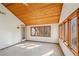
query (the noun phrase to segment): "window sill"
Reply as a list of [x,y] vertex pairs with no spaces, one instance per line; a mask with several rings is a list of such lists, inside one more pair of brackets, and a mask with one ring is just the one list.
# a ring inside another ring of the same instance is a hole
[[65,45],[68,46],[67,42],[64,42]]
[[67,42],[64,42],[64,43],[70,50],[76,57],[77,55],[77,51],[72,49],[73,48],[69,48]]

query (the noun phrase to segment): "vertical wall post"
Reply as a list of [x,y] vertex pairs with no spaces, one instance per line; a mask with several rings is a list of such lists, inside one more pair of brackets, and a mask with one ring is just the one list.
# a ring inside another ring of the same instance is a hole
[[71,23],[69,19],[68,21],[68,46],[70,49],[71,45]]
[[79,57],[79,9],[78,7],[77,14],[77,43],[78,55]]

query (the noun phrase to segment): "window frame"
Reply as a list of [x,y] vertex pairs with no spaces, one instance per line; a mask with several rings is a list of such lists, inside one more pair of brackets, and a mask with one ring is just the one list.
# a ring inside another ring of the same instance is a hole
[[[79,55],[79,8],[76,10],[65,19],[61,24],[64,25],[64,40],[63,38],[64,42],[66,42],[65,39],[65,23],[68,22],[68,47],[72,52],[74,55]],[[71,48],[71,20],[74,20],[72,19],[76,17],[77,18],[76,21],[77,22],[76,29],[77,29],[76,32],[77,37],[76,42],[77,40],[76,46],[78,50],[76,52],[75,50]],[[59,35],[61,36],[60,33]],[[65,43],[64,44],[67,46]],[[62,30],[61,29],[61,31],[62,31]]]
[[59,26],[59,37],[61,40],[61,23]]
[[[51,26],[49,25],[45,26],[34,26],[30,27],[30,36],[34,36],[37,37],[35,36],[42,37],[51,37]],[[42,30],[43,28],[45,34],[45,28],[49,28],[49,30],[50,30],[48,34],[50,35],[46,36],[42,35],[44,34],[40,35],[40,33],[38,33],[34,35],[32,35],[32,28],[37,28],[38,30],[38,28]]]
[[[78,34],[79,30],[79,26],[78,28],[79,22],[79,8],[75,11],[68,17],[70,22],[70,27],[71,25],[71,20],[74,20],[72,19],[76,17],[76,24],[77,22],[76,27],[76,37],[77,35],[76,39],[77,37],[76,42],[77,42],[76,45],[77,50],[76,50],[72,48],[71,47],[71,45],[70,46],[71,49],[72,51],[75,55],[79,55],[79,32]],[[71,39],[72,38],[69,39],[70,43],[71,44]],[[69,36],[71,37],[71,32]],[[71,26],[70,29],[71,31]]]
[[[68,46],[69,44],[68,44],[68,34],[69,34],[69,30],[68,27],[70,26],[68,25],[68,20],[67,19],[65,20],[63,25],[64,25],[64,43],[65,43],[65,45],[67,45]],[[65,26],[67,22],[67,39],[66,39],[66,29],[65,29]],[[67,40],[67,41],[66,41]]]
[[62,25],[64,24],[60,24],[59,27],[59,38],[63,40],[63,36],[62,35],[63,31],[61,29],[64,27]]
[[[61,25],[62,29],[61,35],[62,33],[62,38],[63,40],[65,35],[64,31],[65,27],[64,29],[64,23],[62,23],[62,27]],[[65,41],[64,39],[63,41]]]

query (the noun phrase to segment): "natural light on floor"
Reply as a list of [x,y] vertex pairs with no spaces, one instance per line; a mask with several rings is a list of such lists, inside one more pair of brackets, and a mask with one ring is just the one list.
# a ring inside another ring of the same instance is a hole
[[16,45],[16,46],[27,49],[31,49],[41,46],[39,45],[28,43],[24,43],[26,44],[22,44]]

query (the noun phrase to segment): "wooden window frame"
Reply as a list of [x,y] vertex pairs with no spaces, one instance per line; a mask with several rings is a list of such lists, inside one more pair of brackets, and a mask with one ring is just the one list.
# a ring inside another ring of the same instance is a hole
[[61,23],[59,26],[59,37],[61,40]]
[[62,24],[60,24],[59,27],[59,38],[62,39],[63,39],[62,36],[62,29],[61,31],[62,27]]
[[[64,34],[64,30],[65,28],[64,28],[64,24],[62,24],[62,39],[64,39],[65,34]],[[63,40],[64,41],[64,40]]]
[[59,24],[58,31],[58,35],[59,33],[58,37],[60,40],[60,26]]
[[70,32],[71,28],[72,27],[70,27],[69,31],[69,35],[70,33],[69,37],[70,37],[69,40],[69,49],[70,47],[72,51],[75,55],[79,55],[79,46],[78,48],[79,42],[79,35],[78,31],[79,33],[78,27],[79,29],[78,24],[79,20],[78,16],[79,18],[78,12],[79,14],[79,8],[75,11],[68,17],[69,21],[69,27],[70,25],[71,26],[71,20],[74,20],[72,19],[76,17],[77,18],[76,21],[77,22],[76,29],[77,29],[76,32],[77,37],[76,42],[77,40],[76,46],[78,50],[76,50],[72,48],[71,47],[71,33]]
[[[68,27],[69,27],[68,24],[68,20],[67,19],[63,22],[64,24],[63,23],[64,27],[64,41],[65,45],[69,46],[67,45],[69,45],[67,41],[66,43],[66,33],[65,35],[66,31],[65,33],[66,29],[65,31],[65,25],[67,22],[67,27]],[[69,33],[68,32],[69,32],[68,28],[67,29],[67,38]],[[68,42],[68,37],[67,39]]]
[[77,35],[77,42],[78,54],[79,56],[79,9],[78,7],[77,14],[77,32],[78,30]]
[[[65,23],[68,22],[68,49],[69,47],[74,54],[75,55],[79,55],[79,8],[76,10],[64,20],[61,24],[64,25],[64,43],[65,41]],[[76,34],[77,32],[77,37],[76,42],[77,40],[77,46],[76,46],[78,50],[76,52],[75,50],[71,48],[71,20],[73,20],[73,18],[74,18],[77,17],[76,22],[77,22],[76,29],[77,27]],[[59,35],[60,35],[60,34],[59,33]]]

